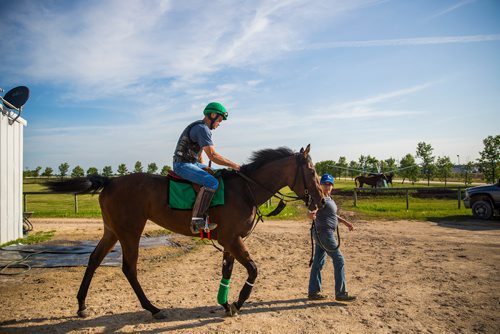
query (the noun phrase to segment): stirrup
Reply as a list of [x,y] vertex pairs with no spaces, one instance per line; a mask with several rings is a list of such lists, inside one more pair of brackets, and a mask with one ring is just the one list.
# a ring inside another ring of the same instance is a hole
[[193,234],[197,234],[202,230],[206,232],[213,230],[217,227],[217,223],[209,223],[207,219],[197,217],[193,217],[191,221],[190,229]]

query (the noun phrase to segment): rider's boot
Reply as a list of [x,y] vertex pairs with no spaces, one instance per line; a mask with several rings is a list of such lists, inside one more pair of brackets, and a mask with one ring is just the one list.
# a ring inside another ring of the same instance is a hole
[[216,190],[204,187],[201,187],[200,191],[198,192],[196,200],[193,207],[192,219],[190,227],[193,234],[198,233],[201,229],[208,230],[212,230],[216,228],[218,224],[212,223],[207,223],[205,218],[205,214],[208,209]]

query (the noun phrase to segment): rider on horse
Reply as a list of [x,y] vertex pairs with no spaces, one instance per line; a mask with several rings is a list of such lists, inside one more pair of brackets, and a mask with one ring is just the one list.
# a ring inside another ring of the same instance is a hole
[[214,223],[206,224],[204,216],[218,187],[218,180],[207,171],[207,166],[203,164],[202,154],[204,151],[210,160],[219,165],[226,166],[238,171],[241,167],[230,160],[225,158],[216,152],[211,136],[211,131],[217,128],[223,120],[226,120],[228,116],[226,109],[223,105],[217,102],[211,102],[204,109],[204,118],[192,123],[185,128],[180,137],[174,152],[173,163],[174,172],[185,179],[202,186],[198,194],[193,207],[191,227],[191,231],[194,233],[203,228],[214,229],[218,226]]

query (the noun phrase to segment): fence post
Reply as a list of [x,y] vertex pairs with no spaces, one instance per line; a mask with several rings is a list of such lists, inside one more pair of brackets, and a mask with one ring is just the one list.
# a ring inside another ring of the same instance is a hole
[[458,209],[461,209],[461,189],[462,188],[458,187],[457,198],[458,196]]
[[410,190],[406,189],[406,209],[408,212],[409,208],[409,191]]
[[353,203],[354,207],[357,207],[357,195],[356,188],[354,188],[353,193]]
[[74,207],[75,213],[78,213],[78,204],[77,195],[75,192],[74,197]]
[[26,198],[27,196],[24,192],[23,195],[23,208],[24,208],[23,212],[27,212],[28,211],[27,208],[27,200]]

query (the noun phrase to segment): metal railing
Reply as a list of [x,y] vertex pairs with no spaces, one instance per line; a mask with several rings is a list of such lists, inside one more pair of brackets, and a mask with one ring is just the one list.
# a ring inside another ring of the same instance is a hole
[[440,195],[450,195],[456,192],[457,204],[459,210],[461,207],[462,197],[462,193],[467,187],[458,186],[456,187],[436,187],[414,188],[416,187],[408,188],[353,188],[353,204],[356,208],[358,200],[358,194],[383,195],[404,195],[406,202],[406,210],[409,210],[410,200],[410,194],[417,193],[415,194],[435,196]]

